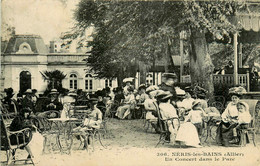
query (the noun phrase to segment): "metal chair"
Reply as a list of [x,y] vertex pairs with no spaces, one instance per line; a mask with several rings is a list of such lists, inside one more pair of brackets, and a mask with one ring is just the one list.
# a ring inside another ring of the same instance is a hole
[[176,117],[165,119],[162,118],[160,110],[157,104],[156,105],[156,106],[158,114],[159,123],[160,131],[160,135],[159,140],[155,147],[157,147],[160,143],[162,144],[166,143],[170,143],[170,132],[168,126],[169,128],[168,124],[169,122],[172,123],[172,126],[175,127],[173,124],[173,123],[176,119],[180,125],[179,119],[180,118]]
[[[32,138],[32,134],[31,129],[27,128],[17,131],[9,131],[5,124],[5,121],[2,116],[2,112],[0,116],[1,124],[1,151],[6,151],[7,161],[4,161],[8,164],[14,163],[18,161],[25,161],[28,165],[27,161],[31,161],[31,164],[34,165],[32,158],[23,159],[17,160],[15,154],[17,149],[20,149],[27,145],[31,140]],[[16,138],[16,140],[15,142],[11,140],[12,137],[12,139]],[[28,154],[31,156],[32,156],[32,154]]]

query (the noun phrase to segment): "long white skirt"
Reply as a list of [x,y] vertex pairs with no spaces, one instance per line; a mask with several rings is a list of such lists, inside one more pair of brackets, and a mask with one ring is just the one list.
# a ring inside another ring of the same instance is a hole
[[195,126],[190,122],[186,122],[186,123],[181,124],[179,129],[175,140],[177,141],[181,141],[182,142],[186,144],[184,145],[191,146],[198,146],[200,142],[198,134]]

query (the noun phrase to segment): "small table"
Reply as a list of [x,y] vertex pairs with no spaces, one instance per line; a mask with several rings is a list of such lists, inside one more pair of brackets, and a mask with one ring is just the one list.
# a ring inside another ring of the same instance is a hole
[[61,153],[64,151],[64,147],[63,149],[61,142],[62,142],[61,136],[62,138],[62,135],[65,141],[66,146],[68,150],[70,149],[72,142],[73,141],[68,142],[70,135],[71,135],[72,127],[73,122],[79,121],[79,119],[75,118],[53,118],[48,120],[55,124],[58,128],[58,130],[59,132],[57,133],[56,142]]

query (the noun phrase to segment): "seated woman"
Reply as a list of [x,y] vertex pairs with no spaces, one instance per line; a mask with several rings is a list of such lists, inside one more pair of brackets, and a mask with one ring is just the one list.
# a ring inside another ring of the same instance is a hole
[[[226,146],[231,146],[231,143],[234,143],[233,140],[234,139],[233,130],[237,125],[238,123],[239,112],[237,108],[237,104],[238,104],[243,92],[247,92],[246,91],[244,88],[240,87],[234,87],[229,90],[229,95],[231,96],[231,100],[232,100],[227,106],[225,110],[222,114],[222,116],[221,114],[222,120],[217,130],[217,137],[216,139],[218,144]],[[245,104],[248,108],[248,106],[245,102]]]
[[155,97],[156,93],[156,90],[160,89],[159,88],[155,86],[151,86],[146,89],[146,93],[150,96],[149,97],[148,99],[145,99],[144,103],[144,107],[147,112],[145,118],[145,119],[150,120],[152,127],[156,130],[154,131],[159,132],[158,130],[157,121],[158,118],[153,115],[152,112],[156,112],[157,111],[156,104],[157,104],[156,101]]
[[128,89],[127,93],[128,93],[123,103],[125,105],[118,107],[116,115],[118,118],[123,119],[129,115],[130,113],[131,106],[132,108],[135,103],[135,97],[133,93],[134,92],[134,88],[130,86]]
[[[89,110],[87,112],[87,117],[84,119],[83,124],[73,129],[74,132],[83,132],[83,134],[89,130],[95,129],[99,129],[102,122],[102,113],[97,107],[97,102],[98,102],[97,98],[90,98],[89,101],[90,101],[89,106]],[[88,142],[84,142],[84,147],[85,147],[87,146],[85,145],[90,143],[90,137],[88,137],[86,141]]]
[[[173,95],[168,91],[162,93],[157,95],[157,99],[159,102],[159,107],[162,119],[165,120],[171,118],[178,118],[177,112],[173,105],[171,103],[171,98]],[[168,127],[168,129],[170,133],[170,142],[171,144],[175,144],[175,137],[176,137],[179,126],[179,123],[177,119],[172,120],[174,121],[167,121]]]

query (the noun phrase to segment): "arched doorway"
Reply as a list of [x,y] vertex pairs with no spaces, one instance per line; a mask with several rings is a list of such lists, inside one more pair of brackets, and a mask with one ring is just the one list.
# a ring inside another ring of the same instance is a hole
[[28,89],[31,89],[31,73],[28,71],[22,71],[20,74],[20,92],[23,93]]

